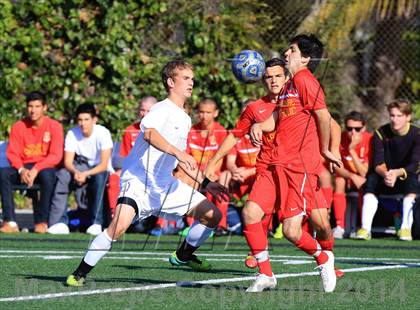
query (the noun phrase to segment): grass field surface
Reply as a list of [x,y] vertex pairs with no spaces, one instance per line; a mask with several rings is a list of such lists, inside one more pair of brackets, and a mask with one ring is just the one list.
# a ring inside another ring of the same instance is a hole
[[270,251],[273,270],[278,280],[277,289],[257,294],[246,294],[245,290],[254,278],[255,270],[246,269],[243,262],[248,250],[245,239],[239,236],[209,239],[197,253],[207,258],[214,265],[211,272],[194,272],[186,267],[172,267],[168,262],[168,257],[178,246],[180,239],[176,236],[151,237],[135,234],[126,235],[122,240],[114,244],[112,251],[99,263],[89,276],[84,288],[71,288],[64,285],[66,277],[77,267],[91,239],[88,235],[74,233],[66,236],[22,234],[0,235],[0,269],[3,276],[0,285],[0,309],[7,309],[99,309],[357,309],[420,309],[420,240],[407,243],[390,238],[375,239],[370,241],[340,240],[335,245],[336,265],[345,272],[345,276],[339,279],[334,293],[323,293],[318,272],[314,270],[316,266],[312,258],[297,250],[285,240],[270,239]]

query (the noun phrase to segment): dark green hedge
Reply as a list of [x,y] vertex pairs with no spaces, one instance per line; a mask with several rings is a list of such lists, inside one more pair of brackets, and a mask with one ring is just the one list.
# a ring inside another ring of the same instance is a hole
[[226,125],[234,123],[239,111],[239,103],[247,98],[256,98],[263,93],[260,85],[247,86],[237,82],[231,73],[228,59],[241,49],[257,49],[269,56],[259,41],[266,21],[256,14],[263,4],[247,0],[219,1],[198,0],[156,1],[109,1],[105,0],[91,1],[72,0],[14,1],[0,0],[0,139],[6,139],[12,123],[25,114],[24,92],[40,89],[47,93],[50,115],[62,121],[66,128],[73,124],[73,111],[80,102],[94,102],[100,111],[101,122],[107,126],[117,135],[134,119],[138,99],[145,95],[153,95],[161,99],[165,94],[160,79],[160,70],[165,62],[174,57],[183,56],[196,67],[196,88],[191,103],[194,107],[202,96],[212,96],[218,101],[222,110],[220,121]]

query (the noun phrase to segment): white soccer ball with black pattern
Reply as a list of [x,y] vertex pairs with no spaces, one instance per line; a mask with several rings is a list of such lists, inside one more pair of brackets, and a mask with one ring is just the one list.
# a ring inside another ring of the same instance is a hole
[[253,83],[259,81],[262,77],[265,71],[265,62],[261,54],[256,51],[252,50],[244,50],[237,54],[236,54],[232,60],[231,67],[234,75],[240,82],[247,83]]

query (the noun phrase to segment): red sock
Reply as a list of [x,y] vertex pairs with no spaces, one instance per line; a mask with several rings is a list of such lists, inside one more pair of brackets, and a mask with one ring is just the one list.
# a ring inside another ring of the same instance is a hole
[[333,191],[332,187],[325,187],[321,188],[327,204],[327,208],[330,208],[331,206],[333,195]]
[[109,206],[111,211],[111,215],[113,218],[115,211],[115,209],[117,204],[117,200],[119,195],[120,187],[120,178],[118,174],[114,173],[113,173],[109,175],[107,192],[108,194]]
[[227,219],[228,205],[229,203],[225,201],[221,202],[220,202],[215,199],[214,200],[215,206],[221,211],[222,217],[218,225],[220,227],[227,229]]
[[315,258],[315,259],[318,265],[319,265],[323,264],[327,262],[329,258],[327,254],[323,251],[316,257]]
[[341,227],[344,228],[345,226],[345,222],[346,202],[346,197],[345,193],[334,193],[333,199],[334,209],[334,213],[336,220],[336,225]]
[[267,235],[264,232],[262,222],[258,222],[253,224],[245,225],[243,232],[253,255],[256,256],[258,263],[260,273],[262,273],[268,276],[272,276],[272,270],[268,255],[267,247],[268,245]]
[[312,256],[317,253],[321,251],[321,248],[317,241],[307,232],[302,230],[302,234],[300,239],[295,243],[296,247],[297,247],[308,254]]
[[317,236],[317,240],[323,251],[333,251],[334,243],[334,239],[331,235],[331,238],[328,240],[320,240]]
[[268,234],[268,232],[272,227],[272,221],[273,215],[271,214],[266,214],[262,221],[262,225],[264,232],[265,236],[269,235]]

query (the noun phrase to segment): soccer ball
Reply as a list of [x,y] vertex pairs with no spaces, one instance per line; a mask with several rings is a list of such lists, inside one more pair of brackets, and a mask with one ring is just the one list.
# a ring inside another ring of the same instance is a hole
[[232,71],[234,75],[240,82],[247,83],[253,83],[259,81],[262,77],[265,71],[265,62],[263,58],[257,51],[251,50],[244,50],[239,53],[235,55],[232,61],[231,65]]

